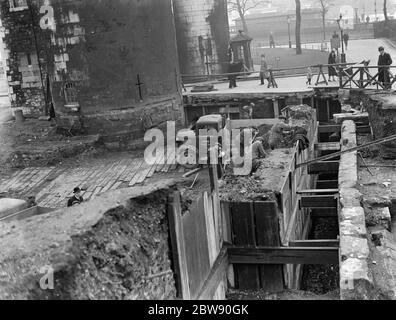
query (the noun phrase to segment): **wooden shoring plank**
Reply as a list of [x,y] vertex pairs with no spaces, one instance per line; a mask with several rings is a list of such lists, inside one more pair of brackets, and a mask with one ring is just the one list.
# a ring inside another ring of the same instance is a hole
[[300,207],[303,208],[337,208],[337,197],[333,195],[313,195],[309,196],[301,196],[300,201]]
[[318,133],[340,133],[341,131],[341,126],[339,125],[320,125],[318,128]]
[[340,243],[339,240],[295,240],[289,242],[289,247],[297,247],[301,248],[303,247],[314,248],[333,247],[331,248],[338,247],[339,247]]
[[309,165],[308,168],[308,174],[317,174],[331,172],[338,172],[340,163],[339,161],[323,161],[315,163]]
[[317,189],[313,190],[301,190],[297,191],[297,194],[334,194],[339,193],[339,190],[337,189]]
[[279,248],[271,247],[259,247],[255,248],[233,247],[229,247],[228,250],[229,262],[233,264],[251,264],[255,265],[260,264],[309,264],[316,265],[339,264],[339,247],[311,248],[304,248],[277,247]]
[[209,275],[203,285],[199,293],[198,292],[197,300],[213,300],[215,294],[222,280],[226,279],[227,269],[229,265],[228,258],[228,252],[226,247],[223,247],[218,256],[211,270]]
[[318,180],[316,186],[319,189],[333,189],[338,188],[338,184],[339,184],[338,180]]
[[331,217],[336,218],[338,217],[338,213],[337,208],[314,208],[316,209],[312,209],[310,214],[311,216],[311,218],[329,218]]
[[365,125],[361,126],[356,126],[356,132],[359,134],[370,134],[371,132],[371,127],[372,126],[368,125],[363,126]]
[[175,271],[175,274],[177,279],[176,284],[179,297],[185,300],[190,300],[190,295],[189,280],[187,266],[186,250],[185,245],[183,230],[181,206],[181,200],[179,192],[175,192],[172,196],[169,197],[167,210],[168,216],[170,235],[171,245],[171,249]]
[[[234,245],[252,247],[256,246],[255,227],[252,203],[232,203],[231,208],[232,225]],[[260,290],[260,282],[258,266],[246,265],[242,264],[234,267],[236,278],[237,288],[243,290]]]
[[[278,247],[281,245],[280,241],[279,218],[278,220],[277,204],[274,202],[256,202],[253,204],[254,208],[257,244],[258,246],[271,247],[271,246]],[[259,266],[260,284],[261,288],[268,292],[280,292],[284,290],[283,265],[268,265],[266,266]]]
[[339,151],[341,150],[341,146],[339,142],[327,142],[325,143],[319,143],[315,144],[315,150],[318,151]]
[[232,235],[231,218],[230,205],[232,205],[228,202],[221,202],[221,208],[223,228],[223,233],[222,231],[223,236],[223,240],[226,242],[232,243],[233,242]]

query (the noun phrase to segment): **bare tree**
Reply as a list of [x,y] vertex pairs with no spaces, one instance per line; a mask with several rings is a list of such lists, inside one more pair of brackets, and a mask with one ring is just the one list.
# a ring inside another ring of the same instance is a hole
[[227,1],[228,5],[228,11],[231,12],[237,12],[241,20],[243,27],[243,31],[248,34],[248,28],[246,20],[246,14],[251,10],[262,4],[269,2],[265,0],[229,0]]
[[295,29],[296,35],[296,51],[297,55],[298,55],[302,54],[301,41],[301,1],[299,0],[295,0],[296,6],[296,31]]
[[323,25],[323,40],[326,40],[326,16],[329,11],[330,7],[334,5],[333,0],[319,0],[321,8],[322,21]]
[[389,19],[388,17],[387,6],[387,0],[384,0],[383,3],[383,9],[385,20],[386,21],[390,20]]

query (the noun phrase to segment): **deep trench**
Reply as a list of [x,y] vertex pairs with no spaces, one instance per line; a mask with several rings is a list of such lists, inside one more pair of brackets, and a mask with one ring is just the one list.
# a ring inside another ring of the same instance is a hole
[[[335,265],[304,265],[301,286],[301,290],[308,291],[320,295],[322,295],[339,290],[339,264]],[[339,235],[338,219],[335,217],[325,217],[321,218],[313,218],[308,240],[336,240]],[[318,180],[319,181],[338,180],[338,174],[334,173],[335,174],[327,174],[319,175]]]
[[[301,290],[308,291],[320,295],[324,295],[339,290],[339,264],[335,265],[304,265],[303,270],[303,274],[301,284]],[[319,218],[312,218],[311,225],[311,229],[309,233],[309,240],[337,240],[339,237],[339,228],[338,217],[323,217]],[[317,181],[314,189],[338,189],[338,172],[331,172],[317,175]],[[320,142],[327,142],[331,141],[331,134],[324,134],[319,137]],[[331,188],[329,186],[323,186],[326,182],[324,181],[333,181]],[[322,152],[321,156],[327,155],[334,152]],[[331,161],[340,160],[340,157],[329,160]]]

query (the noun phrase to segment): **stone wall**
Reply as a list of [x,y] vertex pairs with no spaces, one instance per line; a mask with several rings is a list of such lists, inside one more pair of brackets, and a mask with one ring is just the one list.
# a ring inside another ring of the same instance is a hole
[[177,295],[171,261],[167,213],[166,209],[168,195],[173,189],[174,182],[167,180],[145,187],[126,189],[110,192],[82,205],[14,222],[0,224],[1,249],[0,264],[0,278],[3,284],[0,288],[0,299],[61,299],[94,300],[100,299],[117,300],[175,299]]
[[[370,92],[366,90],[365,91],[359,90],[351,90],[350,98],[353,105],[357,106],[362,102],[369,115],[370,124],[372,128],[375,140],[380,139],[396,134],[396,99],[393,92],[379,91]],[[386,159],[396,159],[396,141],[383,144],[380,147],[382,157]]]
[[204,1],[190,0],[175,0],[174,4],[175,20],[180,66],[182,74],[204,75],[208,73],[212,74],[225,72],[227,67],[228,58],[229,32],[227,8],[227,0],[208,0]]
[[[341,299],[346,300],[365,300],[373,298],[373,282],[368,263],[370,253],[368,243],[365,216],[364,210],[361,205],[362,195],[358,190],[358,169],[357,152],[343,154],[341,157],[339,172],[340,210],[339,218],[340,238],[340,291]],[[352,121],[348,120],[343,122],[341,143],[343,151],[357,146],[356,129],[356,124]]]
[[25,6],[15,7],[12,0],[5,0],[1,2],[1,18],[3,27],[5,28],[4,39],[7,76],[8,80],[11,105],[13,109],[22,109],[25,115],[35,116],[39,116],[46,113],[45,106],[45,92],[43,87],[47,72],[47,55],[50,42],[48,33],[43,31],[40,27],[40,6],[43,0],[32,0],[30,7]]

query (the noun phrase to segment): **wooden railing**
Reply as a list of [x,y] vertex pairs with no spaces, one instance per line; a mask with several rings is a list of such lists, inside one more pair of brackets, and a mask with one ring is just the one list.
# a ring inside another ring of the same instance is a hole
[[[327,85],[329,84],[326,76],[326,72],[329,67],[333,67],[337,70],[339,82],[339,86],[341,89],[350,88],[359,88],[364,89],[374,85],[376,89],[391,89],[396,80],[391,71],[395,66],[386,67],[382,66],[369,66],[362,63],[340,63],[336,64],[321,64],[306,66],[300,66],[289,68],[268,69],[270,76],[269,81],[272,87],[278,88],[276,78],[283,74],[293,71],[300,70],[302,74],[305,74],[308,67],[310,67],[314,75],[316,75],[316,79],[315,86],[324,83]],[[228,73],[203,75],[182,75],[183,83],[209,82],[226,80],[229,76],[235,76],[242,80],[258,79],[260,72],[258,71],[247,72]],[[384,73],[388,72],[391,80],[387,83],[379,81],[380,75],[379,68],[385,68]],[[373,74],[369,71],[375,71]]]

